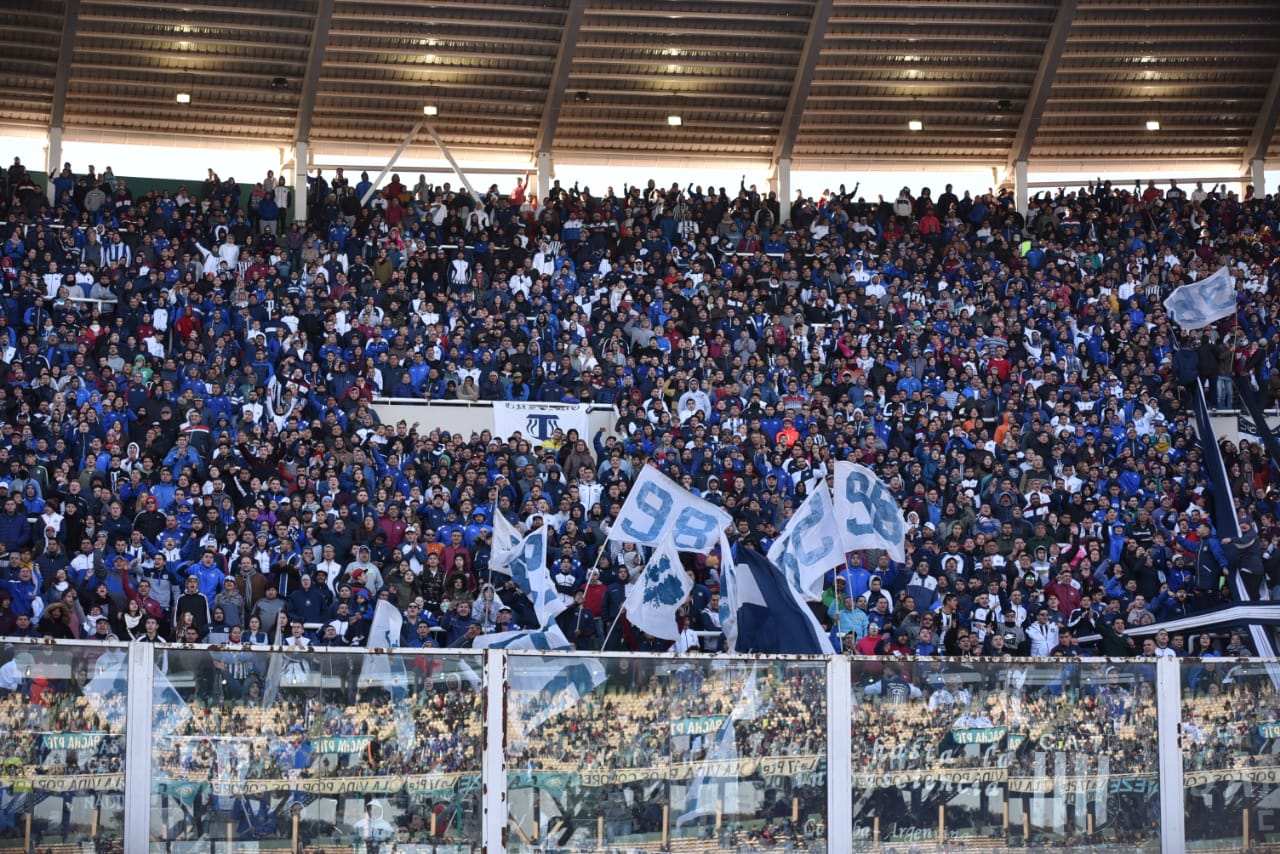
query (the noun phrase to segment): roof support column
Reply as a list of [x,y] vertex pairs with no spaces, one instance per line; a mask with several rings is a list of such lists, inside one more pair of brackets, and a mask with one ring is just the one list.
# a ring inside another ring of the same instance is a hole
[[457,163],[443,140],[431,125],[426,125],[426,129],[459,180],[474,200],[477,206],[482,206],[482,198],[477,193]]
[[780,207],[779,212],[779,217],[784,223],[789,219],[792,201],[791,184],[791,159],[787,157],[776,161],[774,171],[774,182]]
[[1025,218],[1029,213],[1028,162],[1025,159],[1014,161],[1014,183],[1016,208]]
[[391,158],[371,184],[364,196],[359,200],[362,206],[368,204],[369,200],[377,190],[381,188],[383,181],[416,137],[424,124],[420,121],[414,125],[397,150],[392,154]]
[[1027,161],[1034,144],[1046,103],[1049,98],[1066,43],[1071,30],[1079,0],[1062,0],[1034,79],[1005,165],[1006,173],[1019,161]]
[[53,96],[51,104],[46,163],[46,194],[51,205],[57,200],[53,180],[60,171],[62,163],[62,140],[65,123],[65,115],[75,38],[80,10],[80,0],[67,0],[60,43],[62,47],[55,73]]
[[62,145],[63,127],[50,127],[48,131],[47,143],[46,194],[51,206],[56,204],[56,190],[54,184],[54,179],[61,172],[62,154]]
[[308,185],[307,181],[309,169],[309,143],[301,140],[296,140],[295,144],[293,177],[294,181],[294,202],[293,221],[297,223],[305,223],[307,219]]
[[1252,160],[1250,164],[1250,182],[1254,187],[1255,198],[1260,198],[1266,195],[1265,176],[1265,166],[1266,162],[1264,158],[1260,157]]
[[544,150],[536,153],[536,200],[538,205],[542,204],[550,193],[553,170],[552,154]]

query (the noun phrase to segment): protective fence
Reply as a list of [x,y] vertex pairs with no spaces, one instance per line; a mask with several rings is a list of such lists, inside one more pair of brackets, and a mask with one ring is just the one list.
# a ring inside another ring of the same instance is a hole
[[1280,845],[1280,703],[1275,662],[1213,658],[1001,660],[880,658],[684,657],[501,651],[290,649],[14,642],[0,667],[0,731],[5,747],[0,784],[0,852],[189,852],[722,851],[913,851],[949,843],[967,851],[1072,849],[1099,851],[1237,850]]

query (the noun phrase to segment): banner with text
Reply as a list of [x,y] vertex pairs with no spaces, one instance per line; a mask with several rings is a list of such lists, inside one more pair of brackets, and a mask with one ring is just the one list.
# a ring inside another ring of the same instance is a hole
[[590,406],[586,404],[563,404],[539,402],[500,402],[493,403],[494,434],[505,439],[518,432],[530,441],[533,446],[540,446],[552,437],[558,428],[564,433],[575,428],[581,438],[590,442],[589,412]]

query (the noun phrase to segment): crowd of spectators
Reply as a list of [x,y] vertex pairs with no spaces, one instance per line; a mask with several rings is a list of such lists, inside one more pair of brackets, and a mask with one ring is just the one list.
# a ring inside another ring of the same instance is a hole
[[[482,193],[394,177],[381,188],[336,172],[308,176],[307,220],[290,221],[287,186],[270,172],[250,190],[211,171],[203,184],[137,195],[109,170],[65,168],[53,178],[53,205],[15,158],[0,205],[0,504],[0,635],[364,646],[379,598],[402,610],[404,645],[469,646],[478,633],[537,625],[529,599],[489,567],[493,516],[551,531],[550,571],[568,608],[559,623],[578,648],[665,649],[618,615],[644,554],[607,538],[637,468],[651,463],[734,516],[737,539],[764,549],[837,459],[868,463],[899,497],[908,523],[905,563],[855,552],[814,609],[858,652],[1073,654],[1063,635],[1103,637],[1089,652],[1140,654],[1125,628],[1212,608],[1231,598],[1235,571],[1259,594],[1280,581],[1280,533],[1265,451],[1256,442],[1223,443],[1236,504],[1254,528],[1235,540],[1218,538],[1210,490],[1185,391],[1202,381],[1219,407],[1233,404],[1224,377],[1245,376],[1271,404],[1280,386],[1274,198],[1204,187],[1095,185],[1040,194],[1020,213],[1009,192],[910,191],[872,201],[841,188],[781,201],[753,187],[561,186],[536,199],[523,182]],[[429,399],[588,401],[617,406],[617,428],[591,436],[454,435],[427,425],[381,423],[372,401],[380,395]],[[1178,335],[1161,306],[1169,291],[1227,263],[1238,278],[1240,312],[1198,335]],[[681,619],[718,649],[718,555],[685,557],[696,583]]]

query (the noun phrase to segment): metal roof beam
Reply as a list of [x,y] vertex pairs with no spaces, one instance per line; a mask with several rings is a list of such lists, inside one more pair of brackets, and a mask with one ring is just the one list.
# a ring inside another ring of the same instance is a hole
[[804,46],[800,56],[773,154],[774,166],[781,161],[790,159],[799,130],[823,43],[835,0],[817,0],[811,18]]
[[1015,162],[1026,160],[1034,142],[1039,123],[1050,94],[1056,74],[1072,25],[1079,0],[1062,0],[1032,85],[1014,140],[1007,163],[1007,168],[1012,169]]
[[541,122],[537,134],[533,156],[542,151],[550,152],[563,103],[575,51],[585,11],[585,0],[571,0],[566,12],[560,43],[544,103]]
[[1280,61],[1278,61],[1266,95],[1259,109],[1257,120],[1244,151],[1243,167],[1246,172],[1251,169],[1253,160],[1265,159],[1280,115]]
[[316,16],[310,46],[310,54],[303,81],[295,120],[294,135],[295,141],[309,142],[317,91],[329,39],[329,32],[333,14],[334,0],[317,0]]
[[61,39],[61,48],[55,74],[49,126],[53,128],[62,128],[64,121],[67,96],[74,51],[75,38],[80,9],[80,0],[66,0]]

